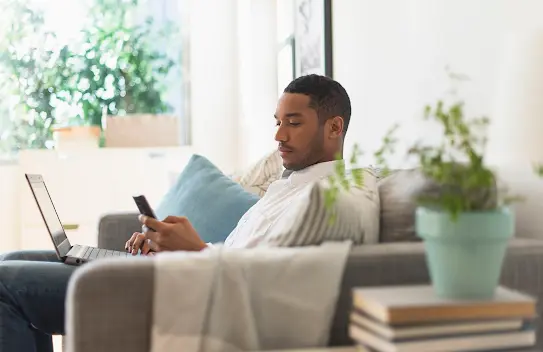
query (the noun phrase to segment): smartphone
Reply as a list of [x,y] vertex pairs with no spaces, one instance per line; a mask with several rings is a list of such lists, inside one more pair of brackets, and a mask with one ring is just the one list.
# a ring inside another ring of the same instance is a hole
[[[152,218],[157,219],[157,218],[153,210],[144,195],[140,195],[138,196],[133,196],[133,198],[137,206],[140,213],[141,214]],[[155,231],[154,229],[150,228],[149,227],[150,230]]]

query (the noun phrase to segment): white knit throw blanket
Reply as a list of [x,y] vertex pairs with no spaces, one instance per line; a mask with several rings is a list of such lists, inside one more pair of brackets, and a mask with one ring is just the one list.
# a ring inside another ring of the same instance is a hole
[[351,246],[350,242],[334,242],[312,247],[235,249],[216,246],[199,253],[180,252],[160,254],[155,260],[154,305],[151,352],[181,351],[186,352],[204,351],[209,352],[218,351],[229,352],[326,346],[345,264]]

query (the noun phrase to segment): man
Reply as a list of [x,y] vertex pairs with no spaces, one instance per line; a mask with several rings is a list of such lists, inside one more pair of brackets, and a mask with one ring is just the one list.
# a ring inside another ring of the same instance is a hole
[[[286,170],[283,178],[270,186],[265,196],[246,213],[225,242],[225,246],[250,248],[265,242],[266,230],[276,222],[307,185],[333,173],[335,156],[342,153],[344,138],[350,119],[351,109],[349,97],[342,86],[331,79],[316,75],[299,77],[287,86],[278,103],[275,115],[277,130],[275,138]],[[64,308],[67,285],[71,275],[77,268],[60,263],[53,252],[36,252],[24,251],[2,255],[0,265],[0,351],[37,352],[52,351],[52,341],[50,335],[64,333]],[[162,221],[141,217],[143,224],[158,232],[135,233],[125,246],[135,255],[140,249],[145,255],[163,251],[199,251],[207,246],[186,218],[168,217]]]

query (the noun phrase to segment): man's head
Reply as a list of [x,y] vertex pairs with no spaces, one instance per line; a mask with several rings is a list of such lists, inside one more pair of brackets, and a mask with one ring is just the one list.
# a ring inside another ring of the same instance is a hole
[[313,75],[308,75],[297,78],[286,87],[283,94],[279,99],[275,115],[277,126],[277,132],[275,138],[279,143],[279,147],[284,167],[291,170],[299,170],[317,163],[334,160],[337,154],[342,153],[344,138],[350,121],[351,107],[349,96],[343,87],[337,82],[325,76]]

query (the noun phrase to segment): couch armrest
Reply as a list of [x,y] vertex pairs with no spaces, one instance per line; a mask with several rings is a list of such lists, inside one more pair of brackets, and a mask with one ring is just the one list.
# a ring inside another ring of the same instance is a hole
[[66,306],[66,340],[68,351],[75,352],[116,352],[120,351],[145,352],[150,351],[150,339],[152,319],[153,286],[154,278],[153,263],[151,258],[139,258],[103,259],[93,263],[86,264],[75,272],[68,287]]
[[138,220],[138,213],[114,213],[110,214],[106,214],[101,217],[98,228],[98,247],[100,248],[124,251],[124,246],[126,242],[134,232],[141,231],[141,225]]

